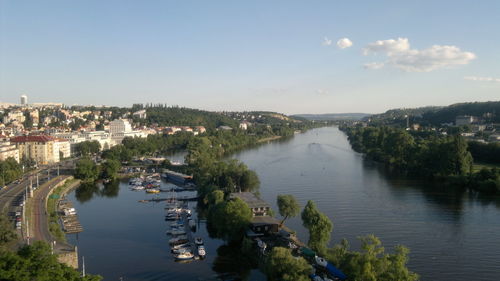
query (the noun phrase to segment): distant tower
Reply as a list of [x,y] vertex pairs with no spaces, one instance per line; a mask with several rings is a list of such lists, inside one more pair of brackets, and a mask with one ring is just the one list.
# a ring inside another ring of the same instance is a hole
[[20,99],[21,101],[21,105],[27,105],[28,103],[28,97],[25,95],[21,95]]

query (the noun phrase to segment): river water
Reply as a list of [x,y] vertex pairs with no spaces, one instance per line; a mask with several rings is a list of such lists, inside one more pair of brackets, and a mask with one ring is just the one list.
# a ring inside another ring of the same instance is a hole
[[[293,194],[303,207],[308,200],[314,200],[320,210],[326,214],[335,224],[331,243],[337,243],[343,238],[348,239],[354,250],[359,247],[356,237],[372,233],[380,238],[387,251],[392,251],[395,245],[401,244],[411,248],[409,268],[419,274],[423,280],[500,280],[500,198],[482,197],[471,193],[454,192],[420,182],[390,175],[375,163],[366,160],[359,154],[352,151],[344,134],[334,127],[311,130],[287,140],[280,140],[238,153],[234,157],[244,162],[258,173],[261,182],[260,195],[277,210],[276,201],[277,194]],[[208,255],[207,259],[186,264],[174,263],[167,244],[166,224],[163,220],[163,204],[141,203],[136,201],[154,196],[138,192],[130,191],[126,183],[122,183],[90,192],[71,193],[68,198],[73,201],[85,230],[77,236],[72,234],[68,239],[79,247],[80,256],[84,255],[87,272],[102,274],[106,280],[152,280],[196,280],[214,275],[214,269],[219,272],[237,270],[228,257],[216,257],[217,248],[224,242],[209,238],[202,221],[196,234],[205,238]],[[307,242],[307,233],[298,218],[292,218],[285,223],[297,232],[300,239]],[[248,280],[266,280],[257,270],[248,272]]]

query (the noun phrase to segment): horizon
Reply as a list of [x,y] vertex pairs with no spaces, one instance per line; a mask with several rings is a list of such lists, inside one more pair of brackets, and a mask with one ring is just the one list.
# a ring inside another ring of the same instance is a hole
[[272,111],[286,114],[381,113],[391,109],[431,106],[447,106],[455,103],[497,101],[500,91],[500,55],[497,51],[500,39],[492,37],[500,23],[500,19],[496,16],[500,3],[495,1],[479,6],[458,5],[456,1],[420,1],[416,3],[383,1],[379,2],[334,3],[330,1],[307,3],[293,1],[215,2],[189,1],[183,2],[83,1],[68,3],[61,1],[0,2],[0,102],[18,103],[21,95],[26,94],[31,102],[52,102],[70,104],[100,104],[123,107],[144,101],[212,111]]

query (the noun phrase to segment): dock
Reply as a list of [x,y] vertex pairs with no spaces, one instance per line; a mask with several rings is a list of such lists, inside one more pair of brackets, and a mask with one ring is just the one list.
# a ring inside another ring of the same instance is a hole
[[[159,202],[166,201],[170,201],[174,200],[170,197],[166,198],[154,198],[148,199],[140,200],[138,201],[142,203],[151,202]],[[199,197],[197,196],[181,196],[176,198],[177,201],[197,201]]]
[[61,214],[60,219],[62,223],[63,229],[64,230],[66,234],[70,234],[82,232],[83,228],[80,222],[76,213],[77,212],[71,211],[75,209],[74,208],[72,202],[66,199],[62,199],[64,200],[59,201],[58,208],[59,213]]

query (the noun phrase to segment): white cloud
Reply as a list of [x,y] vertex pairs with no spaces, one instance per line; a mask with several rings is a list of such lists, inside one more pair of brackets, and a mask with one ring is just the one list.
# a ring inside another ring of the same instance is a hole
[[394,39],[384,40],[379,40],[373,43],[368,44],[367,46],[363,51],[364,55],[367,55],[371,53],[375,54],[380,53],[390,56],[396,53],[404,52],[410,49],[410,46],[407,38],[399,38],[395,40]]
[[370,69],[374,70],[379,69],[383,67],[384,67],[384,63],[378,62],[370,62],[372,63],[368,63],[364,64],[364,68],[366,69]]
[[322,41],[322,45],[327,46],[333,45],[332,44],[332,40],[328,39],[325,35],[323,42]]
[[487,82],[500,82],[500,78],[488,77],[482,77],[472,76],[468,76],[463,78],[466,80],[476,81]]
[[342,38],[337,41],[337,46],[342,49],[348,48],[352,46],[353,44],[353,43],[350,39],[346,38]]
[[[461,51],[458,47],[445,45],[434,45],[429,48],[421,50],[411,49],[407,38],[400,38],[396,39],[381,40],[368,44],[363,51],[363,55],[376,54],[381,54],[387,56],[388,60],[384,64],[410,72],[427,72],[442,68],[458,65],[464,65],[476,58],[476,55],[470,52]],[[382,67],[372,68],[365,66],[365,68],[374,69],[378,69]]]

